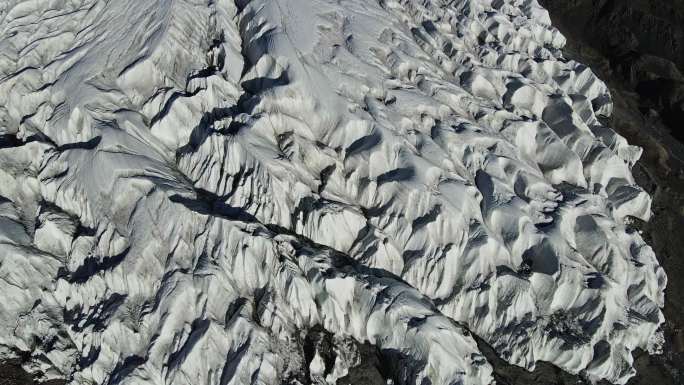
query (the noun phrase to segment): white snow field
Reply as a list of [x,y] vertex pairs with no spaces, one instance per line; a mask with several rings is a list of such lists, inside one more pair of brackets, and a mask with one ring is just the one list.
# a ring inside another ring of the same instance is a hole
[[[630,170],[642,152],[598,120],[612,112],[609,90],[587,67],[562,56],[565,39],[551,24],[547,11],[531,0],[0,0],[0,359],[27,356],[26,369],[47,379],[60,378],[71,384],[279,384],[303,364],[295,346],[302,333],[318,325],[334,335],[377,346],[382,357],[401,357],[402,370],[394,374],[395,384],[492,384],[492,368],[479,351],[471,332],[481,337],[506,361],[532,370],[536,361],[548,361],[569,372],[622,384],[633,375],[633,349],[659,349],[666,277],[652,250],[628,224],[632,217],[648,220],[651,199],[635,182]],[[343,358],[323,382],[332,383],[348,371]],[[319,355],[310,370],[320,373]]]

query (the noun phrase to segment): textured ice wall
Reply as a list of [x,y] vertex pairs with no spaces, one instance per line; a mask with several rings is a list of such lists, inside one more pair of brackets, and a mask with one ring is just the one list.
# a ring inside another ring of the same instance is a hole
[[508,361],[531,369],[538,360],[550,361],[568,371],[623,384],[633,374],[631,350],[657,347],[666,279],[649,246],[624,223],[629,216],[648,219],[651,199],[635,184],[630,169],[641,153],[596,118],[611,113],[609,89],[584,65],[562,58],[564,40],[535,0],[378,1],[266,0],[209,1],[175,0],[3,0],[0,7],[0,357],[29,354],[28,368],[78,384],[276,384],[299,364],[291,351],[300,332],[319,324],[332,333],[377,345],[382,355],[405,363],[395,379],[403,383],[490,384],[492,372],[467,330],[484,338]]

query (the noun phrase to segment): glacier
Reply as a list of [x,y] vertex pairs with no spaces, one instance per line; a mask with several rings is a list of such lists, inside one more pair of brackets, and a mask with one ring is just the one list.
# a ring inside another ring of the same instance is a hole
[[[591,379],[623,384],[634,374],[632,352],[637,348],[657,351],[661,343],[666,277],[653,252],[629,222],[650,217],[650,196],[636,184],[630,170],[642,153],[604,123],[612,108],[610,90],[587,66],[562,56],[565,41],[536,0],[117,0],[0,0],[0,359],[27,357],[24,368],[44,379],[64,379],[71,384],[284,384],[303,364],[297,346],[303,332],[319,327],[337,337],[375,346],[381,359],[402,362],[391,380],[401,384],[493,384],[492,368],[478,348],[472,333],[485,340],[504,360],[531,370],[542,360]],[[318,382],[333,383],[350,368],[341,353],[332,372]],[[311,373],[325,372],[319,355],[310,365]]]

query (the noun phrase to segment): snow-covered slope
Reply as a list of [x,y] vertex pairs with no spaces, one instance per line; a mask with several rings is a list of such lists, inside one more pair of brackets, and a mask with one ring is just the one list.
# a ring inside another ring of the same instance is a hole
[[116,0],[1,0],[0,13],[0,358],[28,354],[27,369],[77,384],[277,384],[302,363],[296,348],[300,334],[317,325],[336,335],[376,345],[382,357],[402,360],[394,379],[400,383],[489,384],[492,371],[469,332],[482,336],[506,361],[529,368],[542,359],[571,372],[623,384],[633,373],[631,352],[636,348],[658,349],[666,277],[649,246],[627,224],[630,216],[649,219],[651,198],[634,182],[630,169],[641,153],[596,118],[611,113],[609,89],[584,65],[562,58],[564,39],[535,0]]

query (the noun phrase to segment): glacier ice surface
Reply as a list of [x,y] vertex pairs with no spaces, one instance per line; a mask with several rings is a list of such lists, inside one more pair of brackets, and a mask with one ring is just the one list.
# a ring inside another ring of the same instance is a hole
[[[295,349],[302,334],[317,326],[338,337],[376,345],[381,356],[406,363],[393,379],[399,383],[491,384],[493,372],[470,333],[483,337],[506,361],[532,370],[536,361],[548,361],[572,373],[623,384],[634,374],[632,350],[658,348],[666,277],[651,249],[627,223],[631,217],[649,219],[651,199],[635,182],[630,170],[642,152],[601,122],[612,111],[610,92],[588,67],[562,56],[565,41],[536,0],[202,0],[2,0],[0,10],[0,357],[27,356],[27,370],[74,384],[277,384],[302,365],[321,378],[321,357],[304,364]],[[325,381],[332,382],[348,369],[341,360]]]

